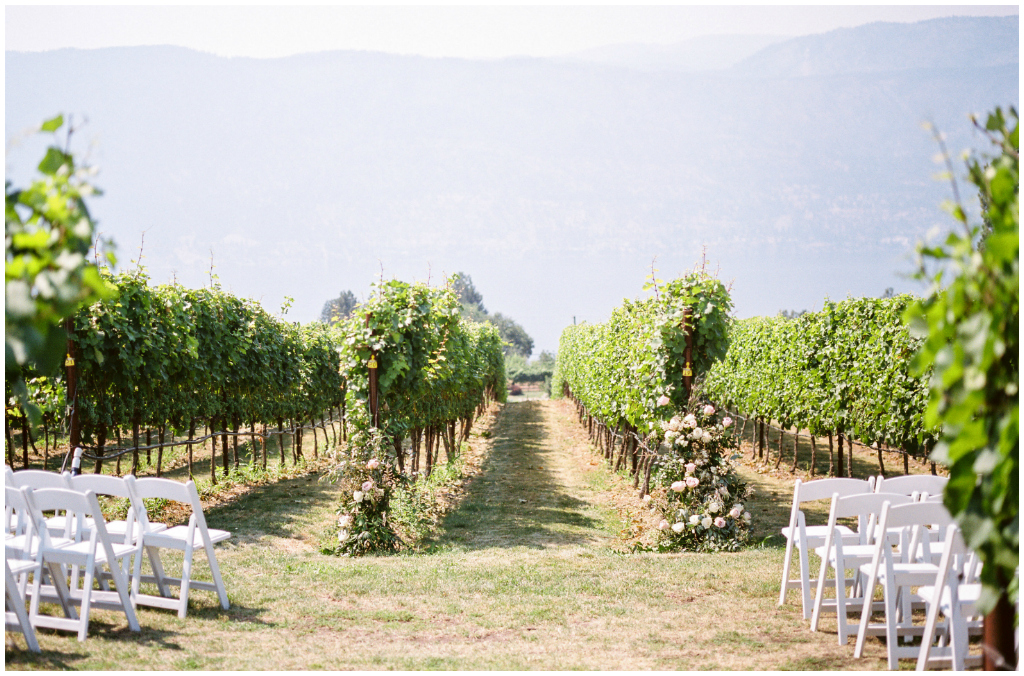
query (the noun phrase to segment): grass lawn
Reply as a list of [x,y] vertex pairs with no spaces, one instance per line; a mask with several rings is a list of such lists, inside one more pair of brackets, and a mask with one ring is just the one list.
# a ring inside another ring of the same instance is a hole
[[[170,611],[139,609],[142,633],[129,632],[123,614],[95,610],[88,640],[80,644],[70,633],[39,630],[42,655],[27,653],[21,634],[7,633],[5,660],[7,669],[229,670],[366,669],[734,669],[884,669],[884,643],[870,639],[864,660],[852,659],[853,646],[838,646],[833,622],[814,634],[801,616],[795,591],[783,607],[776,606],[783,551],[773,534],[786,522],[793,478],[742,470],[758,491],[749,506],[757,545],[735,554],[628,554],[626,538],[635,522],[647,517],[625,477],[612,474],[589,448],[571,405],[563,401],[529,401],[507,404],[492,427],[470,441],[485,448],[484,461],[457,507],[445,517],[437,536],[417,554],[356,559],[324,557],[315,545],[335,517],[336,490],[310,473],[258,487],[206,511],[209,526],[231,530],[235,536],[216,550],[232,606],[224,612],[212,592],[193,592],[187,619],[180,620]],[[198,557],[198,577],[209,575],[204,558]]]

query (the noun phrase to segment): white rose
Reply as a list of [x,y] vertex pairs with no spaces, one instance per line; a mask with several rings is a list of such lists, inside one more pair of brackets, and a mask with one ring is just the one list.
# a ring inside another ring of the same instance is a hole
[[701,520],[701,524],[705,529],[710,528],[713,522],[712,518],[710,516],[706,516]]
[[349,534],[347,530],[341,530],[338,534],[338,541],[343,542],[347,540],[349,536]]
[[357,503],[361,503],[363,499],[364,495],[362,491],[355,491],[353,494],[353,500]]
[[658,528],[661,530],[666,530],[670,528],[670,525],[667,520],[663,520],[659,523]]
[[702,435],[701,439],[705,443],[709,443],[712,439],[712,435],[709,433],[705,431]]
[[752,517],[750,513],[748,512],[744,512],[742,516],[742,517],[744,521],[749,523],[750,522]]
[[351,515],[344,515],[339,518],[338,524],[339,522],[339,527],[343,528],[347,528],[352,524],[353,518]]
[[721,509],[721,505],[717,502],[712,501],[708,506],[708,511],[713,514],[718,512]]
[[682,492],[686,487],[686,483],[683,481],[676,481],[671,484],[671,490],[677,492]]
[[686,525],[682,522],[677,522],[672,525],[672,530],[677,534],[682,532]]
[[693,515],[689,517],[689,523],[695,525],[699,523],[701,518],[697,515]]
[[720,487],[718,491],[721,496],[727,499],[730,497],[730,494],[727,488],[728,487],[722,486],[724,487]]
[[682,420],[682,426],[688,428],[692,428],[696,426],[696,419],[693,414],[689,414]]

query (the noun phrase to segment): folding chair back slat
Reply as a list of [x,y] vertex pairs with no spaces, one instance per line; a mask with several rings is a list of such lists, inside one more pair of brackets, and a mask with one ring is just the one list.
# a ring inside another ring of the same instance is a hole
[[915,492],[920,493],[927,493],[931,495],[942,495],[948,482],[948,477],[926,475],[906,475],[887,478],[880,476],[876,479],[875,492],[897,493],[909,495]]

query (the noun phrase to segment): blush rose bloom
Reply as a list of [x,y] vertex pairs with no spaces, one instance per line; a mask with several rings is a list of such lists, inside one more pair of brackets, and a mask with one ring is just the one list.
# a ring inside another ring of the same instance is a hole
[[726,521],[725,519],[721,517],[717,517],[714,521],[714,525],[719,528],[724,528],[726,525]]
[[657,401],[657,406],[661,407],[666,406],[670,403],[670,398],[666,395],[662,395]]
[[375,469],[380,466],[380,462],[378,459],[374,458],[367,463],[367,469],[371,470]]
[[684,480],[688,488],[696,488],[699,484],[699,479],[695,477],[688,477]]
[[671,490],[677,492],[682,492],[686,487],[686,482],[682,481],[676,481],[671,484]]
[[363,492],[367,492],[371,490],[373,486],[373,484],[372,480],[368,480],[363,483],[361,487]]
[[733,424],[733,420],[729,417],[725,417],[722,422],[723,428],[726,429],[732,425]]
[[682,426],[688,428],[692,428],[696,426],[696,421],[695,416],[691,413],[684,418],[682,422]]
[[658,526],[659,530],[667,530],[671,527],[670,526],[669,522],[666,520],[662,520],[659,524]]
[[741,515],[741,511],[738,507],[734,507],[729,513],[729,516],[735,519],[740,517]]
[[710,405],[706,405],[703,410],[704,415],[706,416],[710,416],[714,414],[715,413],[715,409],[714,407]]

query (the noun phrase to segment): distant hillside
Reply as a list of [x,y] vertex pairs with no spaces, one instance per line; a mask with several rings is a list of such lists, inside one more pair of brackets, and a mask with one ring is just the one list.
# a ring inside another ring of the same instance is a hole
[[762,77],[783,77],[890,72],[895,70],[988,68],[1018,64],[1019,55],[1019,16],[1003,17],[962,17],[935,19],[911,24],[878,22],[854,28],[834,30],[823,34],[799,37],[769,46],[741,61],[733,69],[734,73]]
[[768,46],[787,40],[788,36],[766,35],[715,35],[697,37],[679,43],[666,45],[632,44],[610,45],[583,51],[567,56],[564,60],[628,68],[648,72],[663,72],[667,71],[686,72],[721,70],[728,68]]
[[[935,146],[919,123],[929,118],[948,134],[953,153],[982,143],[969,127],[967,113],[1019,102],[1017,19],[933,20],[919,24],[879,24],[771,45],[728,72],[642,72],[615,66],[527,58],[486,61],[422,58],[359,52],[331,52],[276,59],[221,58],[171,46],[6,54],[5,131],[8,139],[60,110],[89,118],[75,139],[101,170],[96,182],[106,193],[91,204],[103,232],[118,242],[123,262],[134,258],[145,230],[145,261],[154,279],[206,284],[212,259],[223,284],[276,310],[285,294],[296,299],[289,318],[312,320],[339,288],[363,296],[380,273],[413,279],[472,269],[475,283],[536,340],[535,351],[555,351],[560,328],[577,320],[601,320],[625,296],[637,295],[654,256],[663,279],[692,267],[706,243],[709,258],[732,287],[740,316],[819,306],[823,298],[917,288],[897,274],[911,267],[904,258],[916,238],[949,219],[938,208],[949,186],[933,179]],[[34,140],[13,146],[6,157],[8,178],[22,182],[40,158],[41,146]],[[951,45],[978,45],[978,56],[941,65]],[[781,58],[803,40],[808,45],[803,62]],[[893,53],[916,40],[919,48],[901,62]],[[836,72],[857,53],[865,55],[852,72]]]

